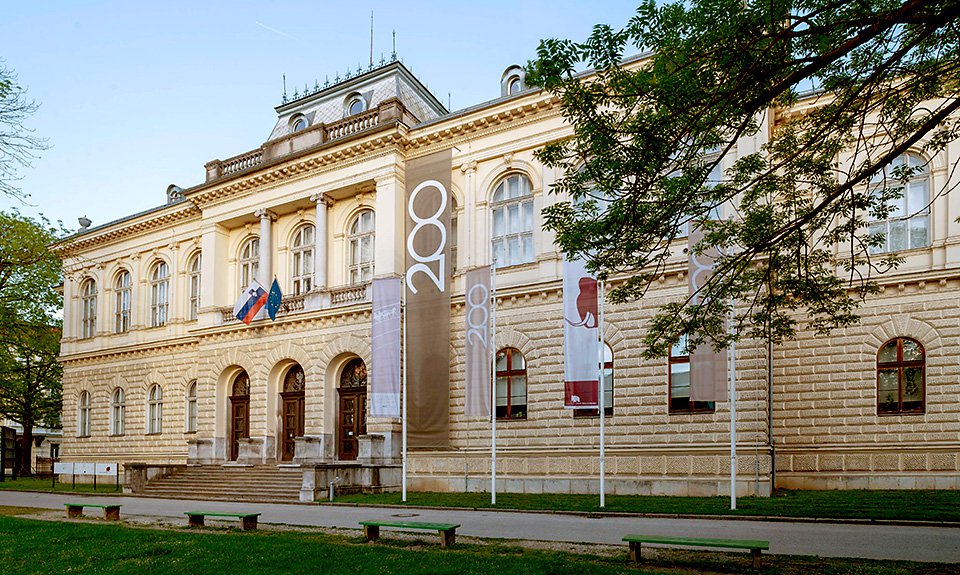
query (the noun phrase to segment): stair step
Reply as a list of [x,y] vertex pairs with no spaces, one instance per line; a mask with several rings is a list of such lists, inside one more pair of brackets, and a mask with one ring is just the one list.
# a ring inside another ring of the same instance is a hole
[[152,480],[145,486],[143,494],[148,497],[258,502],[298,502],[302,481],[302,471],[297,468],[279,468],[271,466],[265,466],[234,468],[211,465],[179,469],[170,475]]

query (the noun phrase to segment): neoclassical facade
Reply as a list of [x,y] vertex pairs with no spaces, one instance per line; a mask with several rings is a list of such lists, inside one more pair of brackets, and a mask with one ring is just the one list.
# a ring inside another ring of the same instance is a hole
[[[414,490],[487,490],[490,477],[490,421],[464,415],[464,272],[497,261],[497,437],[499,490],[533,492],[596,492],[599,478],[597,411],[563,409],[561,255],[542,223],[541,208],[567,199],[548,192],[560,174],[537,163],[533,153],[547,142],[570,135],[555,97],[523,86],[522,68],[510,67],[501,80],[501,98],[451,113],[400,63],[395,60],[277,106],[278,122],[261,148],[205,165],[205,182],[186,189],[170,186],[165,205],[72,235],[58,245],[65,267],[63,460],[149,464],[329,466],[356,461],[392,469],[400,455],[399,419],[370,417],[366,401],[371,360],[371,279],[404,273],[405,163],[447,149],[453,157],[450,245],[452,269],[451,336],[449,368],[449,448],[410,451],[409,482]],[[747,342],[737,348],[738,493],[769,493],[774,476],[778,488],[960,488],[960,308],[960,198],[933,193],[955,180],[960,144],[953,142],[935,158],[912,152],[901,160],[924,164],[904,202],[931,202],[925,212],[919,203],[876,223],[906,260],[899,270],[881,278],[882,292],[864,305],[862,323],[824,338],[808,332],[768,353],[766,342]],[[729,402],[690,402],[688,357],[678,352],[657,362],[641,358],[641,344],[647,320],[657,306],[687,294],[687,266],[680,240],[675,260],[642,301],[605,308],[607,490],[612,493],[717,494],[729,491]],[[278,317],[242,324],[231,311],[238,294],[255,278],[267,287],[275,276],[285,295]],[[763,145],[762,134],[737,143],[735,154],[751,153]],[[771,109],[768,120],[775,124],[785,111]]]

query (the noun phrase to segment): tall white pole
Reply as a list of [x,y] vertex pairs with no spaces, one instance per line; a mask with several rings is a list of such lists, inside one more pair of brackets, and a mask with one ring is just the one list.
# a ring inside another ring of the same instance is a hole
[[401,397],[402,401],[401,412],[402,442],[402,502],[407,502],[407,408],[408,404],[407,381],[407,355],[406,326],[407,322],[406,303],[406,285],[405,276],[401,276],[401,290],[402,338],[402,386]]
[[[736,510],[736,479],[737,471],[736,448],[737,437],[736,420],[736,344],[732,340],[729,351],[730,362],[730,382],[729,389],[730,411],[730,500],[731,510]],[[734,301],[731,297],[730,331],[732,335],[734,329],[735,317]]]
[[599,321],[598,321],[599,353],[598,402],[599,408],[600,430],[600,451],[599,460],[600,482],[599,488],[600,500],[600,508],[605,508],[605,386],[604,353],[605,352],[604,335],[604,282],[600,281],[598,287]]
[[492,257],[493,261],[491,268],[491,331],[490,344],[491,352],[490,358],[491,364],[491,476],[491,505],[496,505],[496,384],[496,356],[497,352],[496,343],[496,259]]

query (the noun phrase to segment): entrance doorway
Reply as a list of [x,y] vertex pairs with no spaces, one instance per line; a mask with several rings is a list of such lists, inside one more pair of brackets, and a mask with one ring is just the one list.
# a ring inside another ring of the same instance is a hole
[[239,439],[244,438],[249,438],[249,409],[250,397],[249,393],[250,385],[249,377],[245,371],[241,371],[235,378],[232,385],[229,399],[230,409],[230,435],[229,461],[237,461],[239,454]]
[[358,455],[358,437],[366,433],[367,369],[361,358],[354,358],[348,362],[340,376],[337,433],[337,457],[341,460],[356,460]]
[[295,454],[295,438],[304,436],[305,379],[304,371],[301,366],[297,364],[290,368],[283,379],[283,390],[280,395],[282,404],[281,461],[293,461]]

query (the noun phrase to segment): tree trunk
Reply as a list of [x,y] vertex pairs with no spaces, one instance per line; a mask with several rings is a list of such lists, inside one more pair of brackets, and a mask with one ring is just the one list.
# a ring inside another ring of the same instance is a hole
[[21,455],[19,463],[19,477],[28,477],[32,476],[32,461],[33,439],[33,427],[32,423],[25,423],[23,426],[23,434],[21,448]]

